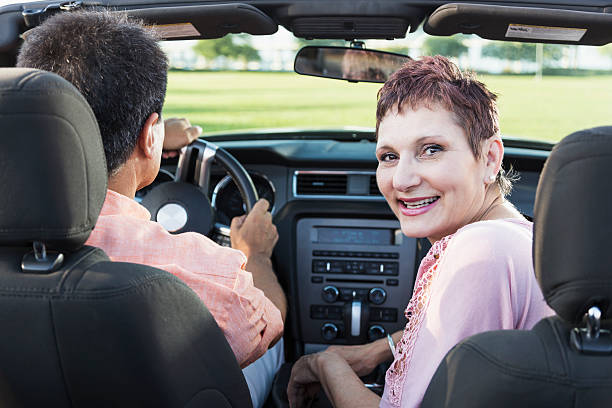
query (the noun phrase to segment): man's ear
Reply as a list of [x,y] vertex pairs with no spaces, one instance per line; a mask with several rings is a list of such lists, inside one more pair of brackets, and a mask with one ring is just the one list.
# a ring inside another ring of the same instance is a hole
[[494,136],[486,140],[484,145],[483,154],[488,175],[496,176],[499,171],[501,167],[504,153],[504,149],[503,144],[499,135],[494,135]]
[[137,144],[139,149],[146,158],[154,158],[156,139],[155,141],[156,134],[153,130],[153,126],[156,124],[159,119],[158,113],[154,112],[149,115],[140,133]]

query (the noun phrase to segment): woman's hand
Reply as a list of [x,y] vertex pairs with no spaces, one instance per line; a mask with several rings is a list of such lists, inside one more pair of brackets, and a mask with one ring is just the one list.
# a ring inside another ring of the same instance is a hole
[[290,407],[295,408],[307,407],[322,385],[333,406],[337,408],[358,408],[365,407],[369,408],[378,407],[381,398],[367,389],[346,360],[334,352],[325,351],[323,352],[304,356],[297,361],[293,367],[287,391]]
[[362,345],[346,346],[330,346],[325,352],[335,353],[345,360],[356,374],[360,377],[364,376],[370,373],[380,364],[393,358],[386,338]]
[[295,408],[308,407],[310,402],[318,392],[321,386],[317,366],[314,361],[319,358],[322,353],[318,353],[303,356],[293,365],[287,391],[290,408]]

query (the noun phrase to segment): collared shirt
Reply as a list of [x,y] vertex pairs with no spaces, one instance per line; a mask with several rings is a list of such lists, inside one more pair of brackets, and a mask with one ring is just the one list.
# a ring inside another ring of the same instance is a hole
[[133,200],[116,192],[108,190],[104,204],[96,225],[86,244],[103,249],[111,260],[149,265],[172,273],[188,285],[203,301],[224,333],[240,365],[244,367],[264,354],[272,341],[279,337],[283,329],[281,313],[262,291],[254,286],[251,273],[245,271],[246,257],[241,251],[221,246],[201,234],[191,232],[174,235],[167,232],[159,223],[151,221],[148,210]]

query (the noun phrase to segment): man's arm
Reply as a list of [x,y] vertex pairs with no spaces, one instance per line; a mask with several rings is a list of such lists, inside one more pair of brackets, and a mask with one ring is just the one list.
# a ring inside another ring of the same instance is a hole
[[284,322],[287,311],[287,303],[286,298],[273,269],[270,257],[278,239],[278,233],[272,221],[272,216],[268,211],[269,203],[264,199],[260,199],[247,216],[235,217],[232,221],[230,234],[232,247],[241,250],[247,257],[246,270],[252,274],[255,287],[263,291],[265,295],[279,310]]

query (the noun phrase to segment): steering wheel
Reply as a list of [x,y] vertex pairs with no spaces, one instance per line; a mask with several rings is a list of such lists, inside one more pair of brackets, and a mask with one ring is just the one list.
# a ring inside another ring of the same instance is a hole
[[245,204],[248,214],[258,199],[257,191],[251,178],[243,166],[230,154],[225,150],[209,142],[199,139],[183,149],[180,156],[174,181],[162,183],[151,189],[143,199],[141,203],[150,211],[152,220],[157,221],[167,230],[172,233],[179,233],[191,231],[197,232],[212,238],[220,244],[229,246],[229,226],[214,222],[217,217],[208,197],[211,164],[215,162],[225,169],[237,186]]

